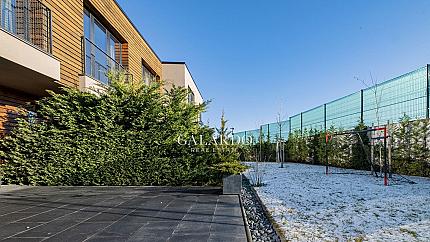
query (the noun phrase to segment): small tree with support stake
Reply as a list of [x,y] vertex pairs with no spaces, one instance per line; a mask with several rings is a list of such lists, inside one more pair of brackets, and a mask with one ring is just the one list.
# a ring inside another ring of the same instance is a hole
[[276,118],[276,122],[279,133],[276,138],[277,138],[276,149],[276,162],[280,162],[281,164],[281,166],[279,167],[283,168],[284,167],[285,155],[285,142],[282,136],[282,134],[285,123],[284,121],[287,116],[286,113],[284,116],[283,114],[282,101],[280,106],[279,111]]
[[[384,127],[379,127],[362,130],[353,130],[341,132],[326,132],[326,174],[333,174],[329,172],[329,166],[328,147],[332,142],[333,144],[333,137],[337,136],[346,135],[357,135],[357,136],[360,141],[365,153],[367,151],[361,135],[364,133],[369,135],[369,132],[382,131],[383,135],[381,136],[370,137],[371,140],[383,140],[384,150],[384,157],[383,166],[381,172],[382,173],[384,173],[384,185],[387,186],[388,184],[388,180],[387,157],[388,159],[387,152],[387,139],[388,135],[386,126],[382,126]],[[368,159],[367,161],[372,165],[372,161]],[[368,157],[368,155],[365,156]]]
[[283,123],[281,118],[278,114],[277,123],[279,130],[279,135],[277,136],[276,149],[276,161],[281,163],[281,168],[285,167],[284,166],[285,154],[285,143],[282,137],[282,131]]

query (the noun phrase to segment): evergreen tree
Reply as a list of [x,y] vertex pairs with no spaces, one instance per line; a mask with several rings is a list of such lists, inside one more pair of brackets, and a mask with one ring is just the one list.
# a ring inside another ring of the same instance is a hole
[[320,131],[319,131],[315,129],[311,129],[309,133],[308,140],[309,158],[310,156],[312,164],[318,164],[321,162],[321,158],[323,158],[324,157],[320,157],[320,153],[318,152],[320,145],[321,140],[320,137]]
[[[199,124],[198,117],[205,109],[207,103],[196,105],[186,102],[187,90],[183,88],[174,88],[166,93],[160,91],[161,83],[146,85],[141,82],[128,82],[119,75],[110,75],[111,81],[105,92],[97,94],[82,92],[74,88],[67,88],[61,93],[51,93],[51,95],[36,102],[35,113],[36,117],[29,119],[26,111],[22,109],[22,116],[18,118],[16,127],[0,143],[0,170],[3,175],[2,182],[11,184],[54,185],[190,185],[219,184],[221,172],[239,172],[244,169],[234,157],[234,169],[224,170],[214,169],[226,161],[232,161],[232,157],[213,152],[193,152],[191,148],[206,148],[198,143],[192,147],[187,142],[191,136],[202,137],[204,141],[212,140],[214,129]],[[210,149],[217,148],[209,144]]]
[[410,117],[405,114],[399,121],[399,122],[393,133],[393,162],[392,166],[395,171],[400,172],[404,172],[406,167],[407,167],[411,160],[411,147],[410,124]]
[[351,168],[358,169],[363,169],[365,170],[370,169],[369,159],[370,149],[370,141],[367,132],[361,132],[358,131],[363,131],[367,130],[367,126],[363,123],[359,122],[357,126],[353,129],[359,133],[352,135],[351,139],[352,141],[352,151],[351,164]]
[[227,126],[228,119],[227,121],[225,118],[225,114],[223,110],[222,113],[220,121],[220,127],[216,129],[218,136],[218,142],[219,140],[220,144],[223,144],[229,140],[229,136],[233,133],[232,132]]
[[289,135],[287,143],[287,147],[288,157],[290,161],[292,161],[296,162],[300,161],[299,154],[299,148],[298,150],[299,144],[299,139],[300,131],[296,130],[289,134]]

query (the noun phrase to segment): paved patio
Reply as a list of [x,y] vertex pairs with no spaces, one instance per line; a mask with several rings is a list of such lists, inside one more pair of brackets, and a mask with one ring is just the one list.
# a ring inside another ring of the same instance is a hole
[[239,201],[237,196],[219,195],[220,190],[213,188],[118,187],[33,187],[17,190],[0,187],[0,241],[152,241],[246,241],[246,235]]

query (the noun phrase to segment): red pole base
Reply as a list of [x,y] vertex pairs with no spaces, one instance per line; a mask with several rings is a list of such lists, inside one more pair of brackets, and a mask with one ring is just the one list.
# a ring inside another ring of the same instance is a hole
[[384,186],[388,186],[388,179],[386,173],[384,176]]

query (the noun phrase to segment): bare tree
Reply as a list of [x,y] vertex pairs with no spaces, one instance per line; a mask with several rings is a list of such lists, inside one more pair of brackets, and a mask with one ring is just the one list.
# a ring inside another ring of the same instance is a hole
[[[373,96],[375,104],[375,118],[377,126],[378,127],[379,127],[381,123],[380,110],[383,91],[383,89],[377,79],[373,77],[372,73],[370,71],[370,83],[356,77],[354,78],[359,81],[370,90],[372,91]],[[374,157],[372,134],[370,138],[371,146],[371,169],[373,175],[373,171],[374,173],[373,164]],[[380,146],[379,149],[379,158],[378,156],[380,170],[380,174],[382,174],[383,170],[382,157],[382,146]],[[372,122],[372,129],[374,125]],[[375,171],[375,175],[377,175],[376,173]]]
[[277,114],[276,120],[277,126],[279,133],[276,138],[277,138],[276,151],[276,158],[281,164],[281,168],[283,168],[284,162],[285,154],[284,150],[285,142],[282,136],[282,132],[284,127],[286,123],[285,121],[287,117],[287,115],[285,111],[284,113],[283,106],[283,102],[281,101],[278,113]]
[[367,82],[362,79],[360,79],[357,77],[354,78],[359,81],[366,87],[370,90],[371,90],[374,98],[375,104],[375,118],[377,122],[377,123],[378,128],[380,124],[380,110],[382,97],[383,89],[380,85],[380,84],[373,76],[371,72],[370,73],[370,83]]
[[258,141],[259,146],[258,150],[256,147],[255,152],[255,167],[254,172],[255,170],[255,175],[253,180],[254,186],[261,186],[263,183],[262,179],[262,175],[259,168],[259,162],[263,161],[262,160],[262,138],[263,140],[262,133],[262,129],[260,120],[258,120],[256,126],[260,127],[259,128]]

